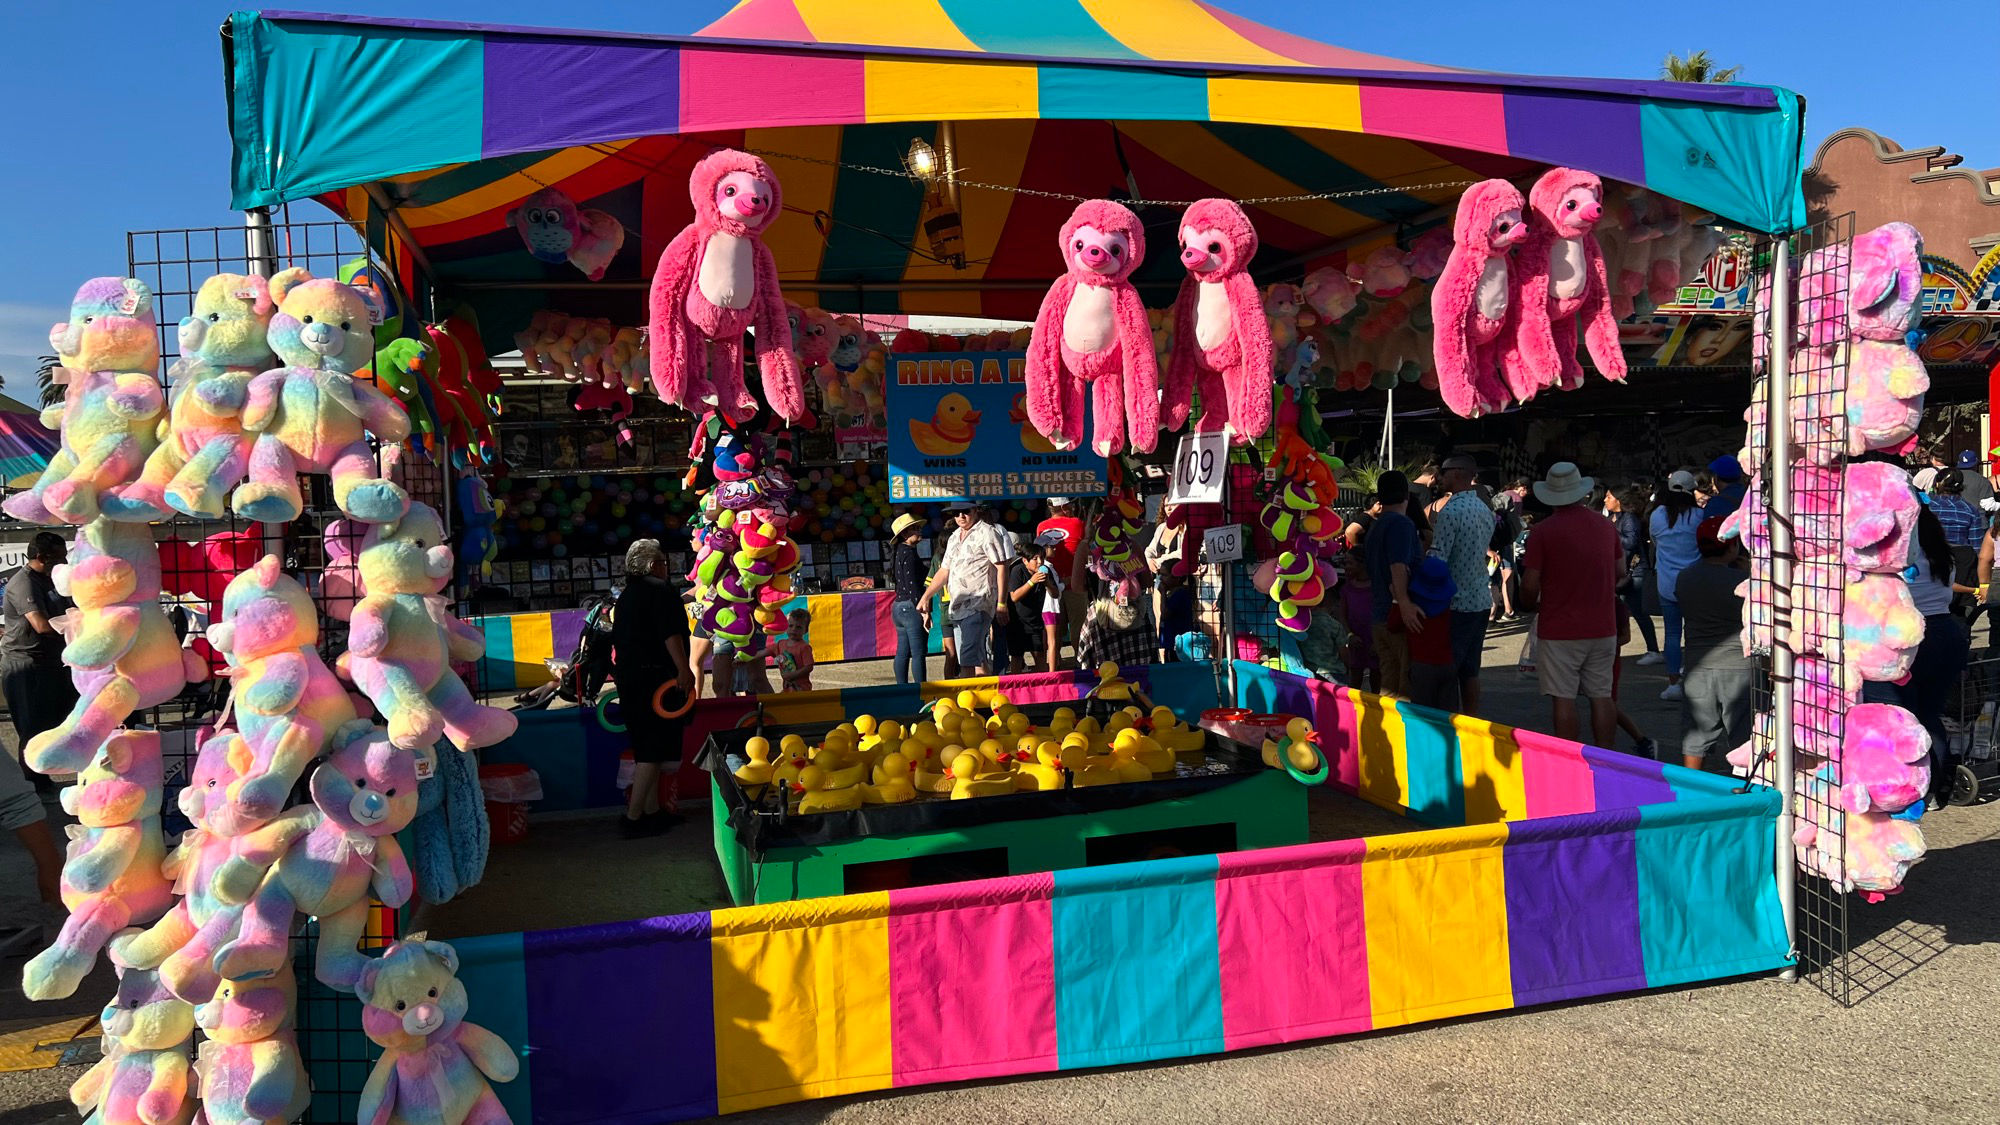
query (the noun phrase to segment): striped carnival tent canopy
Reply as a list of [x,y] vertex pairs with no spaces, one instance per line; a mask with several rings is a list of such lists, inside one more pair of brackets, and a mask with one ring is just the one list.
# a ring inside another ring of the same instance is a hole
[[[1441,222],[1467,183],[1563,163],[1650,188],[1755,231],[1801,227],[1801,99],[1783,88],[1468,73],[1375,56],[1284,33],[1195,0],[744,0],[694,36],[641,35],[282,12],[236,13],[224,29],[236,207],[249,209],[316,197],[414,260],[448,300],[471,299],[493,337],[544,305],[636,323],[653,260],[692,214],[685,181],[690,165],[718,146],[742,147],[769,160],[783,183],[785,212],[766,234],[789,297],[835,310],[1031,318],[1044,285],[1061,267],[1054,234],[1078,198],[1135,200],[1157,244],[1139,280],[1165,288],[1179,279],[1172,232],[1182,203],[1213,194],[1246,202],[1264,243],[1253,270],[1269,281]],[[507,212],[545,186],[618,218],[628,238],[601,282],[529,256]],[[904,156],[916,138],[938,147],[947,135],[960,180],[963,262],[940,260],[924,233],[926,184],[905,174]]]

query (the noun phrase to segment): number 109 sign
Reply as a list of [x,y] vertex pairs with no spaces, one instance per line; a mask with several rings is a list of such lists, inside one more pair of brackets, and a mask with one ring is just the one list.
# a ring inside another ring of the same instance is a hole
[[1228,436],[1226,431],[1207,431],[1184,435],[1180,440],[1172,466],[1173,472],[1167,500],[1174,504],[1197,503],[1219,503],[1223,498],[1223,487],[1228,465]]

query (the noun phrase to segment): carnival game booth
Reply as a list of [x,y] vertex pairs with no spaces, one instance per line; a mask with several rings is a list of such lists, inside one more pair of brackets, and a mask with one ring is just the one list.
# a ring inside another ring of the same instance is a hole
[[[1390,245],[1417,225],[1441,223],[1466,187],[1496,178],[1526,183],[1552,164],[1653,191],[1743,231],[1772,234],[1800,227],[1800,99],[1784,89],[1468,73],[1380,58],[1284,34],[1196,0],[1113,6],[1058,0],[1001,6],[922,2],[889,6],[749,0],[694,37],[647,36],[290,13],[238,13],[225,28],[237,206],[252,210],[315,198],[376,235],[434,307],[470,309],[489,350],[541,347],[557,316],[641,324],[653,266],[692,217],[690,171],[719,148],[754,154],[784,186],[783,205],[759,234],[787,299],[826,310],[1033,317],[1060,265],[1051,238],[1078,204],[1122,199],[1157,245],[1173,245],[1182,209],[1206,196],[1236,201],[1258,235],[1247,273],[1287,281]],[[1245,663],[1235,668],[1236,703],[1314,717],[1332,784],[1423,824],[1425,832],[1063,870],[462,942],[463,972],[477,1017],[525,1061],[500,1096],[522,1120],[669,1120],[893,1086],[1182,1056],[1776,968],[1788,959],[1777,793],[1333,689]],[[639,1035],[675,1045],[686,1064],[672,1081],[634,1088],[605,1068]],[[1166,306],[1185,271],[1158,253],[1130,271],[1147,305]],[[835,723],[891,708],[842,696],[798,700],[797,723]],[[653,997],[607,1014],[587,998],[614,977]],[[1270,935],[1298,927],[1302,902],[1311,940],[1284,943],[1305,961],[1271,959]],[[697,728],[734,725],[749,703],[702,703]],[[1130,954],[1104,955],[1119,934],[1140,936]]]

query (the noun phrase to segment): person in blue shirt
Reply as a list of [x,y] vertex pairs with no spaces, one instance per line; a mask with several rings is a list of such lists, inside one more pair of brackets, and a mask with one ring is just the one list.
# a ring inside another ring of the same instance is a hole
[[1725,454],[1713,460],[1707,468],[1715,480],[1716,491],[1701,508],[1702,518],[1726,518],[1741,506],[1747,494],[1748,482],[1736,456]]

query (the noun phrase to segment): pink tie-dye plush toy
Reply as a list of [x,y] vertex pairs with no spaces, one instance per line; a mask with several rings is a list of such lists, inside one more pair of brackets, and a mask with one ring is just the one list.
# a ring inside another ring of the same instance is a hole
[[[1193,391],[1200,390],[1204,410],[1196,428],[1206,431],[1222,429],[1226,421],[1237,444],[1251,443],[1268,429],[1270,420],[1274,338],[1248,269],[1259,245],[1255,229],[1241,207],[1226,199],[1203,199],[1188,207],[1178,228],[1182,263],[1188,272],[1181,285],[1175,308],[1175,322],[1188,327],[1176,333],[1166,375],[1160,426],[1176,431],[1190,413]],[[1141,440],[1136,427],[1131,434],[1135,445]]]
[[195,1021],[205,1036],[192,1069],[202,1108],[195,1125],[280,1125],[297,1120],[311,1102],[311,1088],[294,1031],[295,980],[292,973],[280,971],[267,979],[223,982],[212,998],[195,1008]]
[[176,512],[196,518],[218,519],[226,514],[229,495],[246,473],[249,444],[242,427],[242,412],[251,378],[272,366],[273,357],[267,341],[269,324],[275,310],[265,279],[254,275],[218,274],[204,281],[195,295],[191,314],[178,324],[179,358],[170,370],[171,404],[159,431],[160,443],[148,458],[140,478],[102,506],[109,517],[164,520]]
[[44,773],[70,772],[82,767],[120,724],[136,710],[160,706],[178,695],[187,683],[206,679],[207,666],[195,653],[181,647],[158,600],[161,592],[160,561],[150,526],[97,520],[79,529],[68,563],[59,570],[58,584],[66,584],[77,608],[71,612],[63,656],[80,697],[64,721],[30,739],[22,755],[31,768]]
[[1583,341],[1602,377],[1622,383],[1628,371],[1610,308],[1603,256],[1591,231],[1602,216],[1602,185],[1596,174],[1556,167],[1539,178],[1529,192],[1528,233],[1515,252],[1515,262],[1509,271],[1511,328],[1502,356],[1503,373],[1515,399],[1525,401],[1542,388],[1576,389],[1584,378],[1576,353],[1580,317]]
[[351,518],[377,523],[399,518],[409,501],[404,489],[379,475],[368,433],[391,445],[409,437],[409,417],[396,401],[369,382],[353,378],[373,362],[374,344],[371,305],[360,291],[336,281],[314,278],[301,267],[281,271],[269,280],[269,292],[277,305],[266,339],[283,366],[258,374],[250,383],[242,418],[244,430],[255,435],[245,482],[236,489],[233,509],[246,519],[278,524],[295,519],[303,508],[297,474],[307,472],[330,475],[335,504]]
[[1434,352],[1439,388],[1447,407],[1461,417],[1472,418],[1503,409],[1513,400],[1501,373],[1502,334],[1508,318],[1510,289],[1509,252],[1529,232],[1522,215],[1526,203],[1517,188],[1504,179],[1492,179],[1471,186],[1461,197],[1454,223],[1452,252],[1431,292]]
[[1915,607],[1909,587],[1900,574],[1862,574],[1846,586],[1844,612],[1844,654],[1849,686],[1858,691],[1862,680],[1901,683],[1907,679],[1925,628],[1924,616]]
[[166,992],[153,971],[121,968],[114,998],[101,1012],[103,1057],[70,1087],[69,1097],[88,1125],[188,1125],[198,1108],[189,1095],[189,1054],[194,1027],[193,1007]]
[[[1045,296],[1032,331],[1025,363],[1025,403],[1031,424],[1061,450],[1082,446],[1087,384],[1093,387],[1090,395],[1095,424],[1090,448],[1101,457],[1124,450],[1128,436],[1134,451],[1152,452],[1160,433],[1159,379],[1149,325],[1137,290],[1128,279],[1146,254],[1143,226],[1129,209],[1108,200],[1090,200],[1078,205],[1059,233],[1065,271]],[[1192,324],[1182,319],[1175,339],[1192,335]]]
[[332,732],[357,717],[349,695],[318,654],[318,617],[312,598],[296,580],[284,574],[277,556],[267,555],[230,581],[222,597],[222,620],[208,629],[208,640],[227,658],[232,670],[236,723],[252,759],[244,775],[228,792],[231,820],[261,822],[277,815],[308,764],[322,753]]
[[1850,455],[1870,450],[1905,451],[1914,441],[1930,379],[1922,361],[1907,343],[1907,334],[1917,326],[1921,315],[1923,241],[1917,231],[1906,223],[1890,223],[1855,238],[1846,307],[1852,334],[1846,393],[1847,445]]
[[99,516],[100,502],[136,480],[159,440],[158,426],[165,399],[155,373],[159,355],[153,299],[149,288],[137,279],[104,277],[85,282],[73,299],[69,320],[52,328],[49,342],[70,378],[62,403],[41,412],[43,426],[60,430],[60,445],[32,489],[7,498],[0,510],[27,522],[83,524]]
[[357,1112],[361,1125],[397,1125],[420,1122],[441,1125],[499,1125],[512,1121],[488,1082],[510,1082],[519,1073],[519,1059],[511,1045],[492,1032],[465,1019],[470,1007],[466,989],[456,976],[460,958],[449,944],[427,940],[421,932],[390,946],[379,959],[368,962],[355,989],[363,1004],[363,1029],[371,1040],[385,1049],[364,1084]]
[[451,615],[439,593],[453,573],[454,558],[436,511],[419,501],[399,521],[370,526],[357,559],[365,596],[351,611],[348,648],[341,657],[342,669],[381,714],[394,744],[410,750],[428,751],[442,734],[462,751],[492,745],[510,736],[519,724],[514,712],[478,704],[450,662],[478,660],[484,653],[483,634]]
[[287,968],[293,913],[315,915],[320,924],[315,976],[328,987],[351,992],[367,959],[354,948],[365,928],[371,895],[393,908],[409,900],[413,885],[411,871],[395,836],[415,815],[418,797],[415,757],[366,721],[355,721],[334,734],[332,753],[313,773],[309,786],[314,804],[293,809],[267,825],[238,839],[237,854],[224,864],[214,880],[214,895],[224,903],[245,906],[236,937],[216,951],[212,967],[225,980],[256,979]]
[[114,962],[126,968],[158,969],[165,986],[182,1000],[199,1004],[211,998],[219,981],[210,963],[216,950],[235,935],[242,908],[223,903],[214,894],[214,878],[235,853],[235,836],[261,827],[262,822],[242,819],[228,794],[252,763],[248,746],[232,731],[210,737],[198,751],[192,772],[178,798],[179,810],[192,821],[160,868],[178,896],[170,910],[147,930],[127,932],[112,941],[109,951]]
[[1862,462],[1845,468],[1843,507],[1844,561],[1853,573],[1900,573],[1905,566],[1921,505],[1911,487],[1907,471],[1885,462]]
[[1913,715],[1899,705],[1863,703],[1850,708],[1845,718],[1841,771],[1840,803],[1851,813],[1875,811],[1894,814],[1923,799],[1929,788],[1931,776],[1928,760],[1932,739]]
[[773,412],[790,421],[805,414],[803,383],[793,353],[773,255],[760,237],[783,208],[779,179],[760,158],[725,148],[703,158],[690,172],[689,189],[696,216],[662,251],[650,288],[648,341],[652,382],[662,400],[699,414],[710,405],[734,426],[750,419],[758,403],[743,383],[743,332],[754,328],[756,357],[764,393]]
[[519,206],[508,211],[504,220],[516,229],[533,258],[548,263],[570,262],[592,281],[600,280],[625,241],[625,230],[616,218],[601,210],[580,207],[564,193],[555,187],[546,187],[526,197]]
[[147,925],[168,912],[172,891],[161,865],[165,852],[160,819],[163,779],[160,733],[121,731],[111,737],[60,797],[64,810],[77,818],[61,877],[61,895],[70,914],[54,943],[29,961],[23,971],[23,991],[31,1001],[69,997],[95,964],[98,952],[127,925]]

